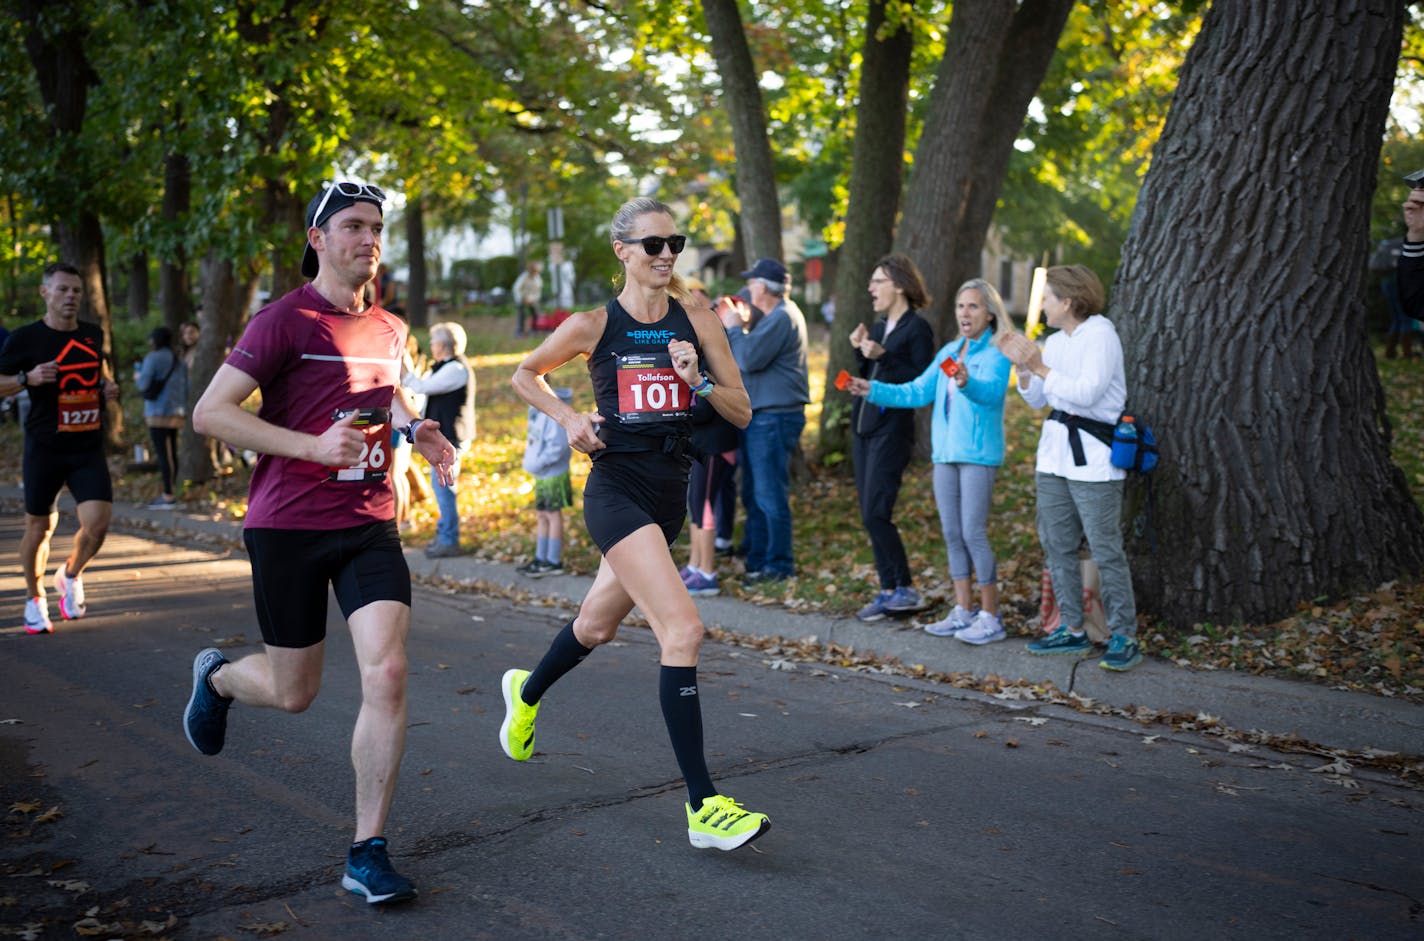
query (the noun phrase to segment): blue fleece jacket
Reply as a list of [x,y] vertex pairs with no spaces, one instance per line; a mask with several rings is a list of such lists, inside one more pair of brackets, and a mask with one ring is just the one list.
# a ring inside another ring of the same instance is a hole
[[952,355],[959,360],[965,340],[957,338],[940,349],[928,367],[915,379],[899,384],[871,381],[867,401],[873,404],[901,408],[913,408],[933,403],[932,424],[932,460],[936,463],[961,463],[997,466],[1003,463],[1005,448],[1003,414],[1010,368],[1010,363],[994,345],[992,331],[986,330],[978,339],[969,343],[966,363],[969,373],[968,384],[962,389],[941,370],[941,363]]

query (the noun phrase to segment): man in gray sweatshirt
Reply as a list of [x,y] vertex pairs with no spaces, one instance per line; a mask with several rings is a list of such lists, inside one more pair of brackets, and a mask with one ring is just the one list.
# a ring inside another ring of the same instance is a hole
[[807,326],[802,312],[788,296],[791,284],[787,268],[775,259],[763,258],[740,276],[746,279],[753,309],[767,313],[728,330],[729,341],[751,401],[752,418],[741,439],[742,498],[746,514],[745,530],[747,582],[779,581],[794,575],[791,514],[789,502],[789,460],[797,449],[805,423],[804,407],[810,402],[807,360]]

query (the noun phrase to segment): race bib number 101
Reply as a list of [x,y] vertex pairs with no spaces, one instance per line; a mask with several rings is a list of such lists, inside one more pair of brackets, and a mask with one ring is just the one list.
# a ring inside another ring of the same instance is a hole
[[672,367],[670,354],[664,352],[627,354],[618,357],[617,364],[618,400],[618,414],[621,422],[634,423],[681,418],[689,416],[691,394],[689,386],[679,378]]

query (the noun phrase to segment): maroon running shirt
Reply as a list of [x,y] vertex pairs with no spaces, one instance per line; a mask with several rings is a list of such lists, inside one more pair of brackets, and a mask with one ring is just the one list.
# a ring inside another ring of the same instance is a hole
[[278,426],[319,435],[333,423],[335,413],[355,409],[379,409],[373,420],[361,425],[367,436],[361,459],[352,467],[336,468],[292,458],[261,455],[252,476],[245,527],[309,530],[341,529],[394,518],[394,502],[387,474],[391,456],[390,408],[399,379],[407,332],[406,323],[378,306],[354,315],[335,308],[308,284],[282,297],[257,313],[225,362],[256,380],[262,398],[259,417]]

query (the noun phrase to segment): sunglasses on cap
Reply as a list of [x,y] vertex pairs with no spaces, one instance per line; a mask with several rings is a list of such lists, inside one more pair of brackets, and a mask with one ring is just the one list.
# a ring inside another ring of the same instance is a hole
[[313,217],[313,224],[318,225],[333,192],[339,192],[346,197],[355,199],[364,198],[375,201],[379,204],[384,203],[386,195],[379,187],[347,181],[341,181],[333,184],[326,189]]
[[673,235],[668,237],[652,236],[635,239],[619,239],[620,242],[641,244],[646,254],[650,256],[660,255],[665,244],[673,255],[680,254],[685,248],[687,235]]

